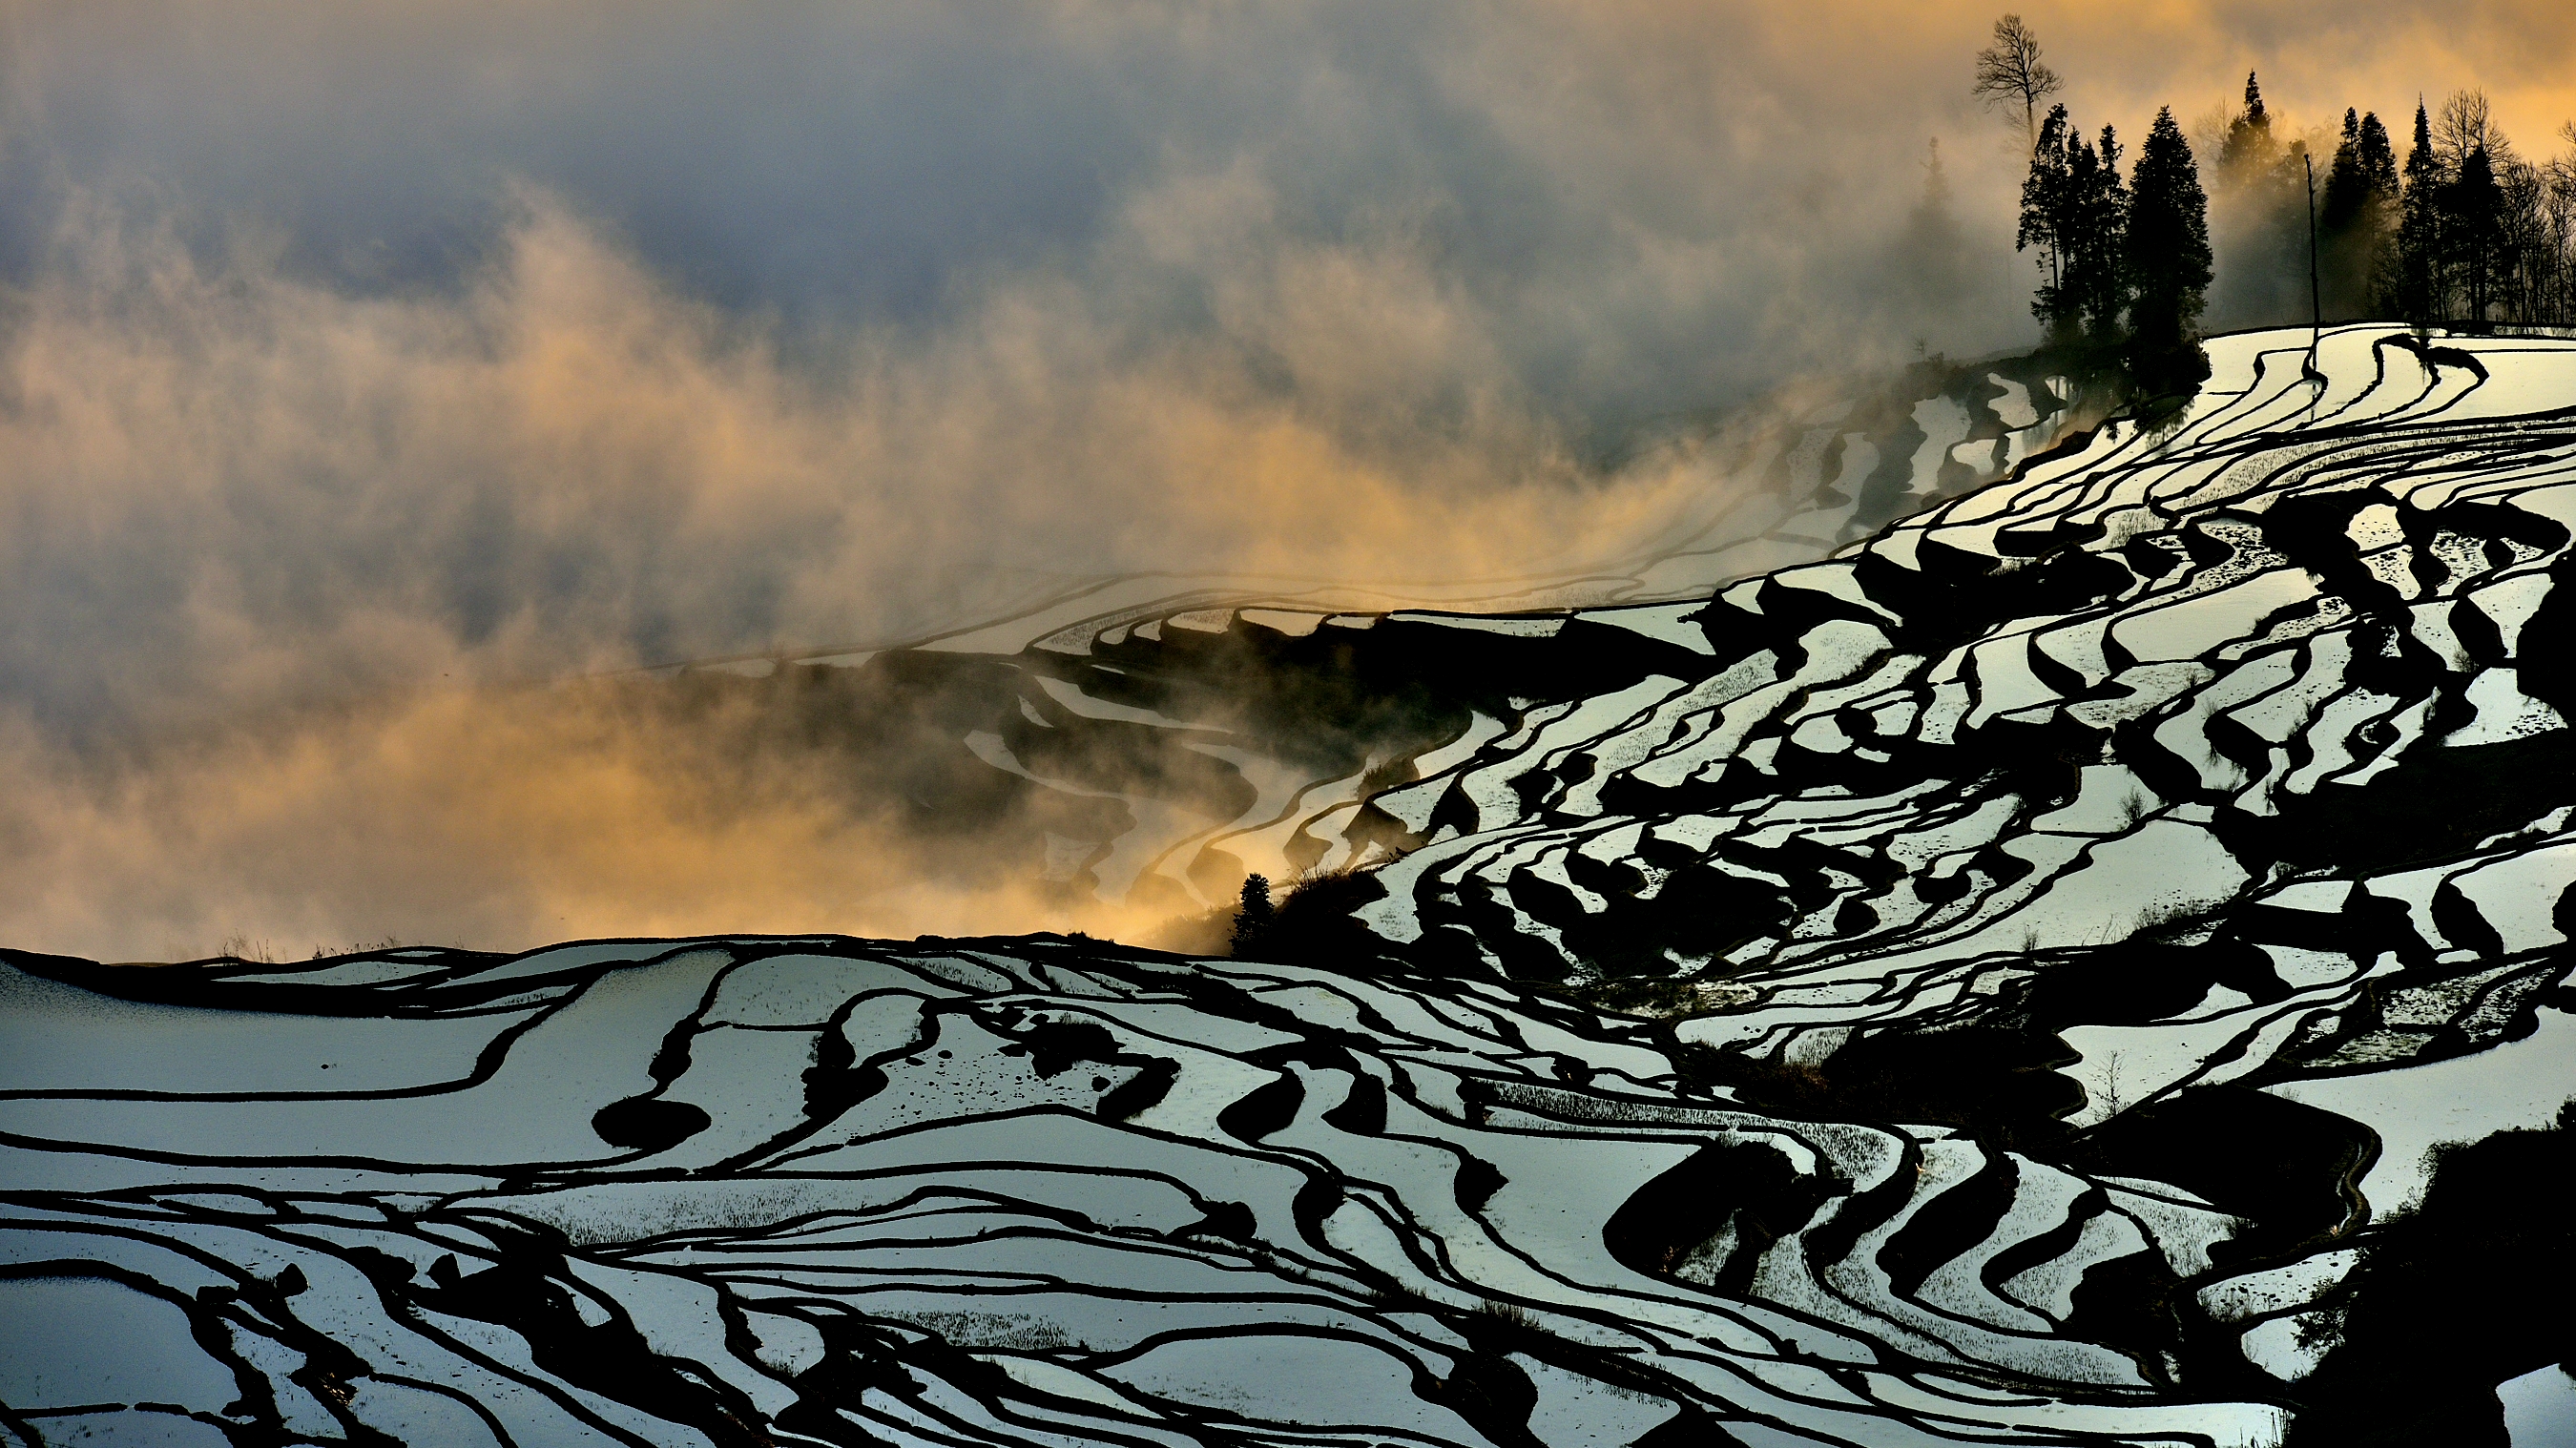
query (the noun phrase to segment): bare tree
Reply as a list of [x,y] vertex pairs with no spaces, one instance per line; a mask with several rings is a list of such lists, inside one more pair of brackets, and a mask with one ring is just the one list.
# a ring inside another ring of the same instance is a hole
[[2512,145],[2492,119],[2490,100],[2482,89],[2455,90],[2435,113],[2431,124],[2435,150],[2449,172],[2455,174],[2475,150],[2486,149],[2492,162],[2499,166],[2514,158]]
[[2037,140],[2041,102],[2063,88],[2063,78],[2042,62],[2040,42],[2017,14],[2005,14],[1993,25],[1993,43],[1976,55],[1976,79],[1971,91],[1987,105],[2008,115],[2010,107],[2017,105],[2024,111],[2026,131],[2034,147]]

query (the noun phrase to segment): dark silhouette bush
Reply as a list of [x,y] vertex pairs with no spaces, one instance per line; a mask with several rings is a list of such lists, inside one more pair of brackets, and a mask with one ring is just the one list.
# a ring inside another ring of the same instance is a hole
[[1232,933],[1232,954],[1239,956],[1262,955],[1272,933],[1277,914],[1271,895],[1270,883],[1265,876],[1256,873],[1247,877],[1242,886]]
[[2505,1131],[2468,1145],[2435,1149],[2434,1170],[2421,1206],[2373,1229],[2363,1240],[2363,1256],[2343,1285],[2341,1339],[2297,1387],[2302,1406],[2293,1420],[2288,1448],[2367,1448],[2440,1442],[2470,1448],[2503,1448],[2508,1443],[2495,1385],[2576,1355],[2576,1322],[2564,1309],[2576,1284],[2576,1218],[2568,1213],[2566,1193],[2576,1157],[2576,1100],[2547,1128]]

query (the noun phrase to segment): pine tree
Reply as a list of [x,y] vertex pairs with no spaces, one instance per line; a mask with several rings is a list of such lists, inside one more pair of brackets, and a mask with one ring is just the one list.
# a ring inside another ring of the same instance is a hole
[[2348,108],[2343,120],[2341,136],[2330,166],[2319,215],[2320,232],[2330,234],[2350,226],[2357,217],[2365,201],[2365,184],[2362,179],[2359,156],[2360,142],[2360,123],[2357,109]]
[[2054,106],[2041,126],[2024,186],[2016,250],[2038,248],[2038,264],[2048,277],[2036,290],[2032,311],[2052,336],[2070,329],[2082,311],[2068,293],[2065,274],[2073,195],[2068,116],[2063,104]]
[[2231,121],[2217,161],[2222,182],[2234,188],[2263,178],[2277,166],[2281,151],[2272,133],[2271,120],[2261,95],[2256,73],[2249,72],[2243,96],[2243,110]]
[[2100,184],[2100,160],[2091,143],[2071,133],[2067,140],[2056,213],[2052,219],[2061,265],[2061,279],[2055,316],[2043,320],[2051,323],[2052,335],[2070,339],[2082,330],[2092,292],[2098,289],[2099,279],[2093,272],[2098,257],[2085,230],[2092,199]]
[[1232,955],[1243,957],[1261,950],[1268,943],[1276,917],[1270,883],[1265,876],[1257,873],[1248,876],[1242,885],[1232,938]]
[[2401,187],[2399,168],[2388,133],[2375,113],[2365,113],[2362,122],[2359,147],[2360,167],[2369,193],[2392,205],[2400,195]]
[[2459,176],[2445,189],[2444,226],[2449,252],[2456,260],[2459,286],[2466,294],[2468,320],[2480,323],[2487,321],[2489,305],[2494,301],[2503,269],[2505,200],[2488,150],[2482,145],[2471,150],[2459,168]]
[[2374,113],[2363,117],[2349,108],[2324,190],[2319,217],[2320,266],[2327,313],[2337,317],[2357,316],[2370,308],[2374,282],[2384,268],[2395,230],[2400,192],[2398,171],[2385,129]]
[[2366,306],[2366,295],[2393,262],[2400,216],[2402,188],[2398,163],[2387,130],[2374,113],[2365,113],[2360,136],[2359,164],[2368,199],[2364,212],[2365,221],[2357,234],[2366,238],[2367,250],[2360,269],[2354,304],[2357,310]]
[[2432,140],[2428,112],[2419,98],[2412,141],[2403,174],[2403,186],[2396,247],[2386,284],[2390,309],[2417,325],[2437,324],[2446,317],[2448,285],[2445,273],[2443,228],[2444,194],[2448,181]]
[[2128,221],[2129,195],[2118,170],[2120,150],[2113,127],[2105,125],[2097,147],[2078,141],[2069,153],[2067,218],[2064,247],[2067,257],[2066,291],[2073,312],[2089,335],[2102,342],[2116,339],[2129,288],[2123,272],[2123,242]]
[[2213,276],[2206,198],[2190,146],[2168,108],[2161,109],[2140,152],[2133,172],[2121,260],[2127,283],[2135,294],[2131,308],[2130,375],[2140,390],[2152,396],[2179,392],[2208,376],[2208,361],[2196,342],[2195,327]]
[[2302,142],[2284,146],[2263,97],[2258,74],[2248,72],[2241,105],[2218,144],[2208,177],[2216,248],[2231,261],[2226,281],[2212,299],[2231,324],[2274,324],[2309,315],[2308,197]]

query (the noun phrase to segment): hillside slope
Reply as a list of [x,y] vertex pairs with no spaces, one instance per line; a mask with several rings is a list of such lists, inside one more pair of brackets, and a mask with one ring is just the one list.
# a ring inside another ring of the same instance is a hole
[[2055,438],[2072,415],[2042,359],[1974,364],[1933,361],[1845,388],[1795,383],[1722,419],[1648,433],[1631,449],[1638,473],[1689,480],[1661,491],[1666,505],[1577,540],[1521,576],[1453,578],[1444,559],[1424,557],[1419,578],[1368,581],[1150,574],[1027,581],[1027,596],[974,595],[947,627],[895,643],[836,645],[638,672],[598,682],[626,709],[660,710],[685,722],[758,720],[741,747],[789,756],[781,768],[832,783],[848,807],[892,823],[952,882],[968,872],[990,887],[1036,878],[1065,918],[1116,931],[1230,902],[1247,872],[1279,878],[1353,857],[1347,833],[1363,794],[1468,752],[1516,693],[1586,688],[1588,670],[1517,681],[1459,666],[1460,619],[1573,608],[1611,624],[1603,638],[1670,630],[1669,601],[1701,599],[1730,581],[1817,558],[1902,516],[1983,485]]
[[[1206,677],[1339,679],[1342,719],[1395,718],[1418,737],[1388,770],[1298,836],[1370,869],[1251,959],[1199,960],[1081,939],[589,941],[516,956],[408,949],[287,966],[118,967],[14,952],[0,968],[0,1425],[25,1442],[1757,1445],[2503,1442],[2493,1385],[2565,1359],[2566,1230],[2518,1200],[2566,1162],[2558,1103],[2576,1090],[2567,978],[2576,911],[2569,527],[2576,524],[2576,342],[2333,331],[2307,381],[2304,332],[2218,339],[2210,388],[2160,436],[2107,423],[1838,553],[1684,602],[1486,617],[1424,613],[1281,628],[1230,607],[1193,647],[1260,658]],[[1129,619],[990,663],[1102,701],[1122,668],[1171,658],[1169,618],[1144,650]],[[994,737],[1023,762],[1082,708],[1034,684],[1059,709]],[[1289,740],[1300,691],[1277,687],[1263,706]]]

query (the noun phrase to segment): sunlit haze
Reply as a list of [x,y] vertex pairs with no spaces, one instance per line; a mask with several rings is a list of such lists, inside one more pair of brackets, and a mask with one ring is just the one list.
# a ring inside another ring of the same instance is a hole
[[[1046,581],[1144,571],[1425,583],[1575,567],[1727,475],[1721,450],[1651,446],[1795,383],[2029,346],[2032,259],[2011,246],[2027,137],[1967,93],[1993,13],[1956,4],[1204,5],[137,4],[8,2],[0,17],[0,651],[0,937],[34,948],[125,958],[186,959],[240,938],[288,952],[387,938],[514,948],[590,932],[1131,927],[918,837],[794,750],[751,748],[721,712],[684,719],[554,686],[602,671],[764,651],[900,643]],[[2576,11],[2543,4],[2166,4],[2028,9],[2079,123],[2140,136],[2159,105],[2196,125],[2258,72],[2285,134],[2329,135],[2347,105],[2402,123],[2419,96],[2483,86],[2505,131],[2538,155],[2576,108]],[[1933,274],[1908,249],[1935,140],[1961,248]]]

